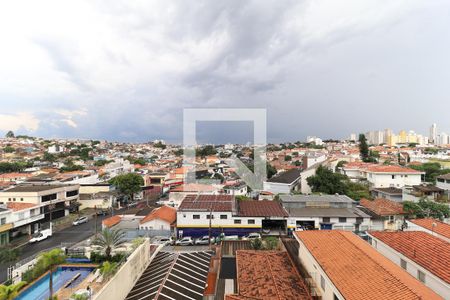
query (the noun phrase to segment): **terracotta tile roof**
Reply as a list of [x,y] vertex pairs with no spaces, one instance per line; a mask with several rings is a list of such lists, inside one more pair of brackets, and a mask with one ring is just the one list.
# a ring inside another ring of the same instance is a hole
[[373,299],[441,299],[438,295],[421,283],[416,279],[372,248],[368,243],[351,232],[347,232],[332,230],[315,231],[299,231],[295,232],[296,237],[304,244],[344,298],[348,300]]
[[239,202],[239,216],[252,217],[288,217],[289,215],[279,202],[275,201],[261,200],[263,201],[251,200],[245,200]]
[[25,178],[32,177],[33,175],[29,173],[19,173],[15,172],[13,173],[6,173],[0,174],[0,179],[8,179],[21,178]]
[[371,166],[367,168],[368,173],[369,172],[378,173],[404,173],[419,174],[424,173],[413,169],[399,166],[391,165],[374,165],[376,166]]
[[404,255],[448,283],[450,283],[450,243],[422,231],[409,231],[387,232],[383,232],[369,232],[369,234],[385,243],[390,247]]
[[238,290],[238,295],[234,295],[226,299],[284,299],[288,300],[295,299],[312,299],[305,284],[285,251],[268,251],[238,250],[236,254],[237,282]]
[[155,209],[149,214],[140,221],[140,224],[143,224],[147,222],[151,221],[155,219],[160,219],[165,221],[169,223],[170,224],[174,224],[176,220],[176,209],[172,207],[166,205]]
[[386,199],[380,198],[378,198],[374,200],[370,200],[362,198],[360,201],[360,205],[361,205],[373,212],[379,216],[399,215],[404,213],[402,204],[397,202]]
[[29,203],[11,202],[7,202],[7,208],[12,210],[14,211],[18,211],[30,208],[37,206],[38,205],[33,203]]
[[120,222],[122,218],[121,216],[116,215],[105,219],[102,221],[102,225],[109,228],[119,223],[121,223]]
[[[436,233],[445,237],[450,238],[450,225],[434,219],[429,218],[426,218],[422,219],[416,219],[408,220],[411,222],[428,230],[436,232]],[[437,224],[436,225],[433,229],[433,223]]]
[[208,211],[212,208],[212,211],[219,212],[232,211],[234,204],[234,197],[230,195],[187,195],[183,200],[178,209],[181,211],[185,210],[192,211]]

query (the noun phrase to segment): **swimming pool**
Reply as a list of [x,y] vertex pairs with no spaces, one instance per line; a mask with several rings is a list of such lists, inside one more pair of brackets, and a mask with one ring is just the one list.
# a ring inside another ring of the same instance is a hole
[[[56,268],[58,269],[53,274],[53,290],[54,294],[66,284],[70,280],[76,275],[80,273],[79,277],[71,283],[70,288],[76,287],[80,283],[92,272],[93,268],[87,267],[63,267],[65,266]],[[46,274],[45,276],[37,281],[31,286],[19,295],[15,300],[44,300],[48,299],[49,295],[49,274]]]

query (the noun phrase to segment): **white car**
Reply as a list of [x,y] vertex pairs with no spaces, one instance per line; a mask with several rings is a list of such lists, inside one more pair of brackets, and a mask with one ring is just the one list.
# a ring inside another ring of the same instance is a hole
[[41,241],[46,239],[52,235],[51,229],[46,229],[35,233],[29,241],[29,243],[33,243]]
[[183,237],[182,239],[178,240],[177,240],[175,244],[179,246],[185,246],[194,245],[194,242],[192,238],[190,237]]
[[88,217],[84,216],[82,217],[81,217],[77,219],[74,222],[73,220],[73,225],[75,226],[80,225],[84,223],[87,223],[88,221]]
[[171,237],[156,237],[154,242],[157,244],[172,245],[174,242],[173,238]]
[[210,236],[203,236],[203,237],[196,239],[195,242],[196,245],[209,245],[209,239],[211,242],[211,244],[213,244],[215,240],[214,236],[213,238],[212,236],[210,240],[209,237]]
[[261,239],[261,235],[258,233],[251,233],[249,234],[242,239],[247,240]]

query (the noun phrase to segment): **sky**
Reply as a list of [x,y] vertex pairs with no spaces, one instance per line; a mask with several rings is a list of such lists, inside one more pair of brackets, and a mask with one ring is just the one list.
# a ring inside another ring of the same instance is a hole
[[[438,123],[438,131],[450,132],[450,32],[450,1],[380,0],[234,1],[129,1],[103,1],[87,0],[65,1],[1,1],[0,11],[0,135],[11,129],[16,133],[51,138],[87,138],[131,142],[142,142],[160,139],[179,144],[183,138],[183,108],[264,108],[267,113],[267,138],[269,142],[304,140],[309,134],[324,138],[344,138],[354,133],[387,128],[411,130],[427,135],[432,123]],[[200,142],[250,142],[253,135],[253,124],[246,122],[232,124],[202,122],[197,127]]]

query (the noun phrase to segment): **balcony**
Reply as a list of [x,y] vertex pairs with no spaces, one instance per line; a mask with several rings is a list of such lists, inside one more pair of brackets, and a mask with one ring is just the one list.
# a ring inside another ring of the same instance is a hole
[[6,223],[8,224],[4,224],[0,226],[0,233],[7,231],[13,228],[13,224],[11,223]]

